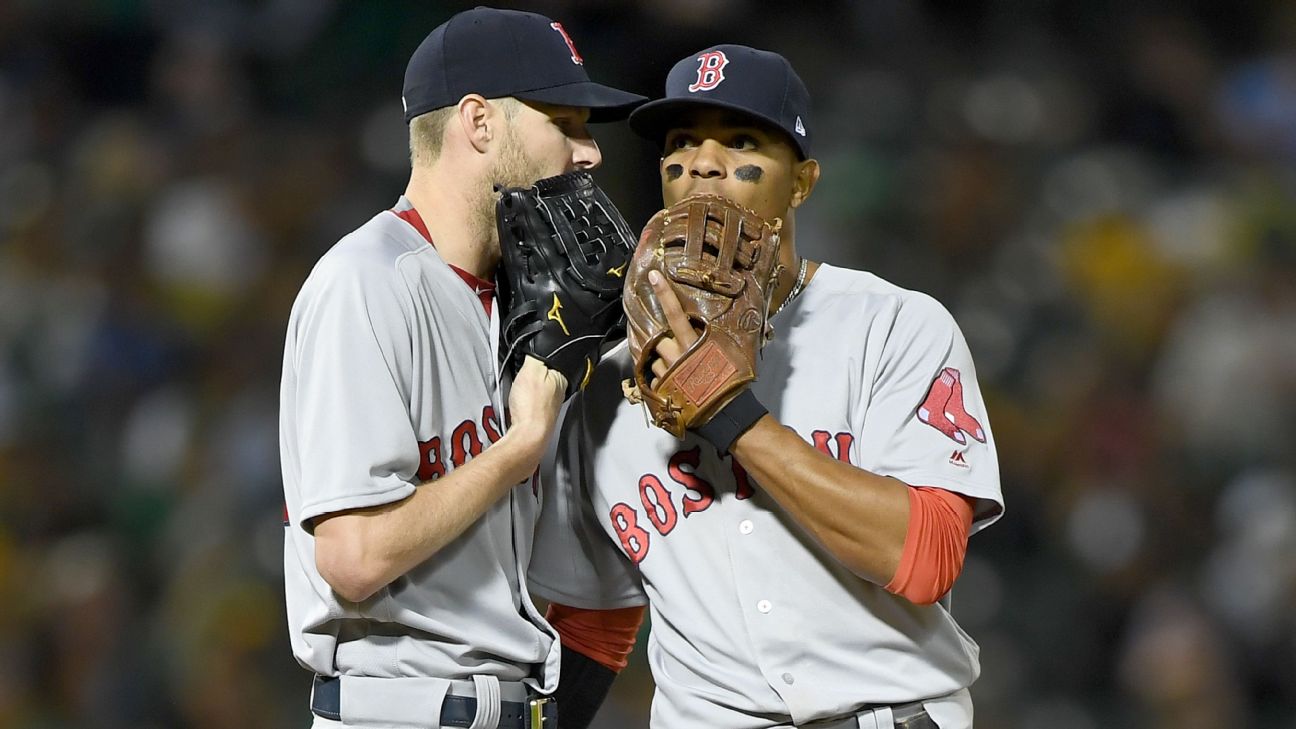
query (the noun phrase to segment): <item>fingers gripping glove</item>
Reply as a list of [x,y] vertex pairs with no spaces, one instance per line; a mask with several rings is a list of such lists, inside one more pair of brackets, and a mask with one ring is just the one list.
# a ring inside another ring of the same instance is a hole
[[[695,194],[652,216],[645,228],[631,262],[623,298],[635,375],[622,386],[631,402],[643,401],[655,424],[680,438],[690,428],[702,428],[755,380],[755,357],[770,334],[767,320],[772,293],[781,268],[777,263],[782,220],[765,221],[754,212],[717,195]],[[674,289],[689,320],[702,331],[698,340],[666,371],[654,388],[652,366],[657,343],[672,333],[647,276],[651,270],[659,270]],[[722,443],[711,441],[726,451],[730,442]]]
[[501,269],[497,284],[497,296],[501,310],[501,365],[514,377],[528,354],[536,357],[568,378],[568,396],[585,386],[598,360],[602,343],[610,336],[620,336],[624,323],[621,299],[625,270],[633,251],[633,235],[617,209],[586,172],[575,172],[540,180],[530,187],[502,189],[495,210],[501,250]]

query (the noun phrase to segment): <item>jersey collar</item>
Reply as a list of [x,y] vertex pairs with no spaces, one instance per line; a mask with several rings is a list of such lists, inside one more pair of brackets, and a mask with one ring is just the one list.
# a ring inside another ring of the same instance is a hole
[[[447,262],[451,269],[457,274],[479,299],[488,316],[491,312],[491,305],[495,292],[496,286],[494,282],[479,277],[461,268]],[[402,196],[400,203],[392,212],[411,226],[431,245],[435,248],[435,244],[431,237],[426,225],[416,209]]]

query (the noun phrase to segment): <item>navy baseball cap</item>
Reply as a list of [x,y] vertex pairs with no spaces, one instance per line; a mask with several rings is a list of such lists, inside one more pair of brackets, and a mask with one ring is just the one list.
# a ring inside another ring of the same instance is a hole
[[465,94],[476,93],[488,98],[511,97],[559,105],[590,108],[592,122],[623,120],[631,110],[647,98],[590,81],[583,60],[563,25],[537,13],[481,7],[458,13],[432,31],[414,52],[406,68],[402,97],[406,122],[426,112],[457,104]]
[[726,44],[714,46],[690,55],[674,65],[667,77],[664,97],[639,106],[629,117],[630,127],[641,136],[660,142],[668,130],[679,123],[679,112],[698,107],[720,107],[753,116],[786,132],[804,159],[811,157],[811,125],[809,92],[786,58],[776,53],[743,46]]

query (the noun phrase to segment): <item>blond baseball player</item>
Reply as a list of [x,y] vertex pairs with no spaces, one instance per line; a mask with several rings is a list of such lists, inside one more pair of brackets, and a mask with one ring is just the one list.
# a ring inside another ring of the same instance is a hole
[[[724,359],[690,360],[699,349],[698,324],[684,314],[687,288],[655,271],[647,275],[670,331],[637,359],[624,346],[603,360],[587,389],[569,404],[554,451],[542,467],[545,501],[529,575],[535,594],[594,613],[648,603],[652,628],[646,652],[656,685],[651,721],[654,728],[881,727],[964,729],[973,725],[969,687],[979,674],[978,649],[951,613],[950,590],[962,567],[968,536],[994,522],[1004,511],[994,441],[970,352],[953,317],[935,300],[863,272],[807,261],[797,255],[795,211],[811,197],[820,174],[810,150],[814,129],[806,88],[783,56],[726,44],[688,56],[669,72],[665,98],[642,106],[631,117],[631,128],[662,145],[661,178],[666,206],[698,193],[720,195],[781,226],[778,257],[784,269],[772,286],[772,339],[756,357],[757,379],[706,423],[693,424],[680,439],[649,422],[649,412],[622,397],[638,366],[649,390],[683,382],[676,391],[705,400],[712,380],[728,371]],[[596,631],[564,639],[569,648],[597,656],[607,645]],[[728,259],[724,242],[712,250],[697,244],[698,265]],[[692,403],[677,399],[656,422],[690,412]]]
[[621,119],[641,97],[592,83],[563,26],[537,14],[479,8],[458,14],[432,32],[410,59],[402,95],[411,129],[412,174],[405,196],[334,245],[319,261],[300,291],[288,322],[281,392],[281,450],[285,500],[285,586],[290,637],[296,660],[315,675],[311,703],[316,727],[470,727],[478,729],[554,728],[555,707],[547,699],[558,679],[559,648],[552,630],[532,605],[524,580],[538,504],[531,478],[551,434],[567,381],[530,358],[510,385],[500,373],[499,320],[492,277],[500,257],[492,185],[524,186],[550,176],[594,168],[602,157],[585,124],[592,114]]

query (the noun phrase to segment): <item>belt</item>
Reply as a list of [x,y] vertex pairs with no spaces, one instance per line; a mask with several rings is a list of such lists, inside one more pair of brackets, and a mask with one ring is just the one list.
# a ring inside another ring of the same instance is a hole
[[[501,700],[498,729],[557,729],[557,703],[551,697],[539,696],[524,702]],[[337,677],[325,677],[316,675],[314,679],[311,706],[312,712],[320,717],[341,722],[341,680]],[[477,712],[477,698],[446,694],[441,704],[439,722],[442,727],[469,727],[473,725]]]
[[861,718],[871,716],[890,708],[891,722],[888,726],[898,729],[939,729],[928,714],[922,701],[890,706],[876,706],[864,709],[846,718],[817,721],[807,725],[803,725],[803,729],[853,729],[872,724],[860,724]]

